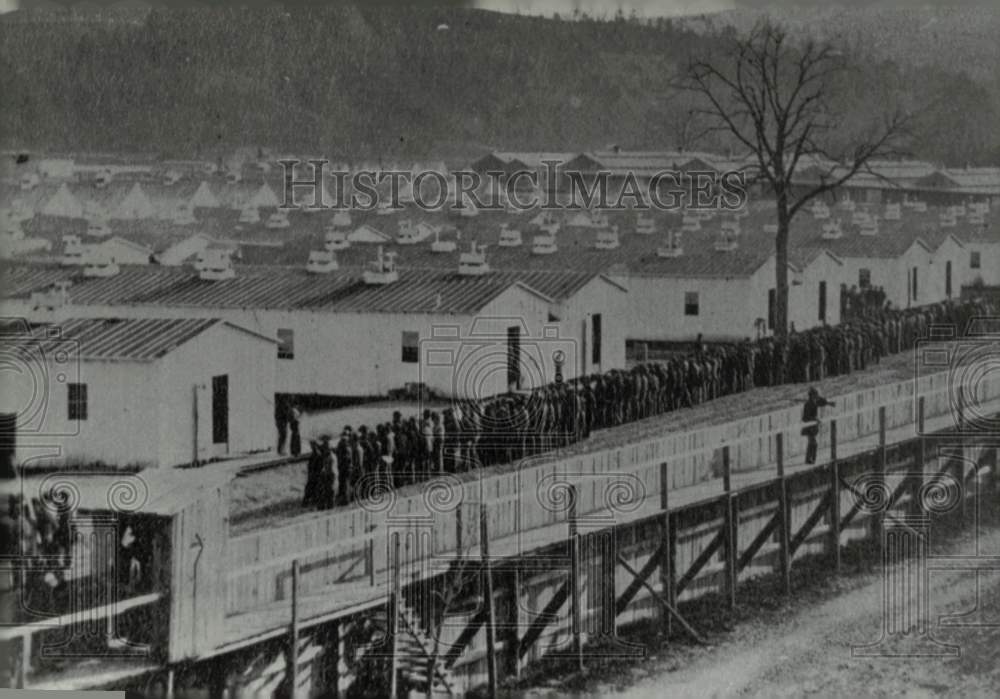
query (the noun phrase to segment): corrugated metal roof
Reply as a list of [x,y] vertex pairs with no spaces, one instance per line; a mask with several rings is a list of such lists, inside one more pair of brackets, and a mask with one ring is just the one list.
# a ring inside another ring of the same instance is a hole
[[219,308],[294,309],[333,312],[418,313],[468,314],[477,312],[506,290],[517,284],[550,300],[565,300],[594,278],[594,274],[575,272],[529,271],[499,271],[480,277],[461,276],[456,271],[428,269],[401,269],[399,282],[382,286],[366,285],[358,268],[316,276],[298,268],[261,267],[240,267],[234,280],[203,281],[189,268],[145,266],[122,266],[120,274],[109,278],[83,278],[74,270],[41,263],[5,266],[7,297],[28,297],[32,292],[45,290],[58,280],[72,280],[68,295],[73,304]]
[[61,323],[33,328],[32,337],[13,343],[15,348],[19,345],[31,346],[32,350],[46,357],[55,357],[57,353],[67,351],[67,341],[72,341],[75,354],[82,360],[117,361],[154,361],[203,332],[220,321],[216,319],[71,319]]

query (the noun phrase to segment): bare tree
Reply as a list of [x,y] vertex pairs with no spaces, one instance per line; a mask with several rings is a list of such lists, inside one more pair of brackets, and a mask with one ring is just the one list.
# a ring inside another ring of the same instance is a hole
[[[691,60],[682,85],[697,94],[704,104],[695,111],[704,117],[706,125],[702,134],[722,131],[750,152],[756,179],[768,185],[775,197],[777,222],[776,247],[776,272],[775,335],[785,337],[788,325],[788,253],[790,225],[793,218],[809,200],[837,188],[861,171],[871,172],[867,164],[874,159],[901,155],[900,147],[912,117],[901,108],[890,108],[874,116],[858,110],[858,104],[848,108],[850,98],[845,89],[852,71],[832,44],[811,40],[793,42],[784,29],[769,20],[759,21],[746,37],[731,35],[721,58]],[[803,187],[799,169],[809,171],[808,186]]]

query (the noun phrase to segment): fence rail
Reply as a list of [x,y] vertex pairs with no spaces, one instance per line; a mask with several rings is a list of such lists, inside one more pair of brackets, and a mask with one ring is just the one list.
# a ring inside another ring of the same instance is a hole
[[[402,495],[388,490],[377,498],[344,510],[304,515],[284,526],[243,534],[227,541],[226,612],[233,616],[288,599],[287,571],[292,558],[301,561],[300,590],[305,596],[344,583],[378,585],[387,570],[387,542],[392,532],[409,532],[412,545],[403,549],[401,564],[411,567],[431,559],[447,560],[479,550],[478,506],[487,503],[493,555],[532,549],[560,540],[568,517],[567,484],[574,484],[575,512],[585,527],[639,520],[657,511],[664,473],[673,507],[707,500],[722,494],[723,451],[727,452],[728,468],[737,489],[777,478],[777,453],[779,440],[785,469],[802,466],[805,448],[800,437],[800,405],[736,421],[562,459],[547,454],[508,473],[482,473],[475,481],[444,475],[427,483],[423,493]],[[963,424],[963,413],[990,414],[1000,412],[1000,378],[985,377],[976,384],[957,384],[947,371],[835,397],[837,407],[827,410],[823,420],[836,424],[839,458],[851,457],[888,443],[904,441],[918,435],[917,403],[923,399],[925,430],[932,433]],[[820,454],[830,453],[830,430],[824,430],[819,439]]]

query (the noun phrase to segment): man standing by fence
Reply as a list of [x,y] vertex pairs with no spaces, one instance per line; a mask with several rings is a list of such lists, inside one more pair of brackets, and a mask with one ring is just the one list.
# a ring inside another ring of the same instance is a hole
[[806,464],[814,464],[817,453],[817,437],[820,427],[818,416],[820,407],[831,406],[835,404],[820,395],[814,387],[809,389],[808,396],[802,411],[802,419],[803,425],[801,433],[807,437]]

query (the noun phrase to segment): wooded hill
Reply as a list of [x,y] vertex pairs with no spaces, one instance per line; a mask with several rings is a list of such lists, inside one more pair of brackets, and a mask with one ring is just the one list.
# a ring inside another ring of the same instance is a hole
[[[156,10],[118,15],[19,11],[0,16],[0,136],[7,147],[71,150],[159,151],[170,156],[203,156],[238,145],[256,145],[347,159],[393,155],[471,157],[489,149],[581,151],[616,144],[628,149],[701,148],[723,150],[733,145],[721,139],[689,143],[691,99],[669,86],[691,53],[710,52],[720,36],[677,21],[559,20],[462,9],[437,10],[339,4],[324,8],[232,10]],[[972,76],[934,67],[902,65],[882,58],[876,64],[858,48],[857,63],[863,77],[847,97],[852,103],[880,107],[887,91],[903,91],[912,105],[933,105],[912,148],[912,155],[953,165],[1000,162],[997,98]]]

